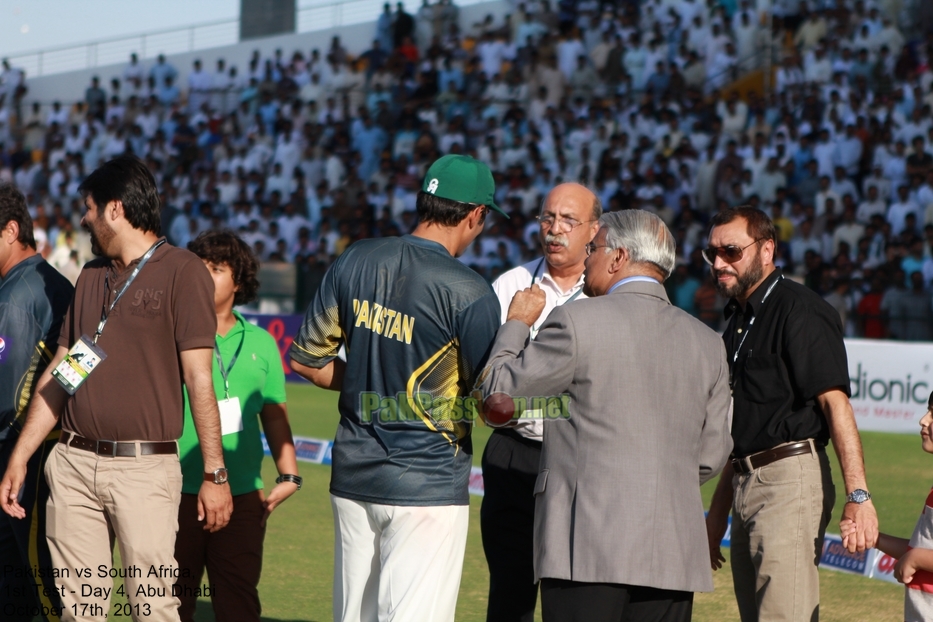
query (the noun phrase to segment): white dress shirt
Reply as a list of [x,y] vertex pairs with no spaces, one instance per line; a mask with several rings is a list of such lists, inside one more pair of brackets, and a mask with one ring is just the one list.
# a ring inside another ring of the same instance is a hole
[[[531,328],[532,340],[552,310],[556,307],[576,299],[586,298],[582,291],[584,278],[582,273],[576,284],[566,291],[561,290],[550,274],[546,260],[539,258],[507,271],[493,282],[492,287],[499,300],[501,309],[501,322],[505,323],[513,296],[519,291],[537,284],[545,292],[546,298],[545,306],[540,316]],[[524,413],[523,417],[537,417],[517,423],[514,429],[523,436],[532,440],[542,441],[543,426],[542,413],[529,410]]]

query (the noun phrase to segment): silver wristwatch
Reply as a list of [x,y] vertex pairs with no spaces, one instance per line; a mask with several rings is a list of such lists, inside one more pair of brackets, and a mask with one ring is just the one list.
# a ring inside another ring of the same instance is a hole
[[871,495],[868,491],[861,489],[856,489],[847,495],[846,500],[847,503],[852,503],[861,504],[871,499]]

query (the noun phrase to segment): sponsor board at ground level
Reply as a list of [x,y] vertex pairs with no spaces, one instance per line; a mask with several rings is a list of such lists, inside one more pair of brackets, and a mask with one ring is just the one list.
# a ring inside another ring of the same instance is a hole
[[933,388],[933,343],[913,343],[860,339],[845,339],[850,381],[851,401],[857,424],[860,430],[891,432],[919,433],[919,420],[926,411],[928,398]]

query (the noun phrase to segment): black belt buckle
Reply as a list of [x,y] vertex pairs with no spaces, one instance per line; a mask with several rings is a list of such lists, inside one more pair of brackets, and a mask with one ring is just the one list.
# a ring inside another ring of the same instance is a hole
[[98,440],[96,443],[95,453],[100,456],[113,457],[116,455],[117,441],[112,441]]
[[750,473],[753,469],[749,460],[749,456],[742,458],[735,458],[731,461],[734,472],[741,474],[745,474]]

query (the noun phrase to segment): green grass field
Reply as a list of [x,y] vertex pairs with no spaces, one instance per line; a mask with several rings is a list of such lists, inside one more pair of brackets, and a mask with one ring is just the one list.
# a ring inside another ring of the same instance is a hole
[[[330,467],[299,463],[305,486],[271,516],[265,543],[264,568],[260,588],[265,621],[328,621],[332,619],[331,595],[333,551],[333,522],[328,490]],[[933,458],[921,452],[918,436],[863,433],[869,482],[879,513],[882,531],[908,538],[932,482]],[[833,571],[821,571],[821,619],[832,621],[895,621],[903,619],[903,587]],[[480,498],[471,497],[469,533],[456,620],[469,622],[485,620],[488,575],[480,538],[479,519]],[[288,385],[290,419],[295,435],[319,438],[332,438],[337,425],[336,394],[319,390],[308,385]],[[738,620],[728,567],[715,574],[715,592],[696,596],[694,621]],[[490,428],[480,427],[474,432],[475,464],[479,462]],[[838,517],[844,492],[834,458],[835,483],[840,495],[829,531],[838,532]],[[214,621],[208,600],[199,603],[198,621]],[[263,466],[268,490],[276,475],[271,458]],[[704,487],[704,499],[708,503],[714,482]]]

